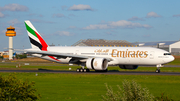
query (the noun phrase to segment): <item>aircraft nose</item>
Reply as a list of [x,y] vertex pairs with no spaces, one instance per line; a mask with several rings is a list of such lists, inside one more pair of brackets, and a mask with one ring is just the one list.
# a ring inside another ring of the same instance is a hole
[[170,55],[172,56],[168,56],[168,58],[164,58],[164,62],[168,63],[174,60],[175,59],[174,56]]
[[167,62],[170,62],[174,60],[175,59],[174,56],[170,55],[172,56],[169,56],[169,58]]
[[171,61],[170,62],[174,60],[175,59],[174,56],[171,56],[170,59]]

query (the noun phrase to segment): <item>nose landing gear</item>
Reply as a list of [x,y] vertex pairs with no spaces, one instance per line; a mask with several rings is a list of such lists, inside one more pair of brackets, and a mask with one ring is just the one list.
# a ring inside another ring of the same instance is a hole
[[164,66],[160,64],[155,66],[157,67],[157,68],[155,72],[158,73],[160,73],[160,67],[162,67]]
[[156,71],[156,73],[160,73],[160,69],[156,69],[155,73]]

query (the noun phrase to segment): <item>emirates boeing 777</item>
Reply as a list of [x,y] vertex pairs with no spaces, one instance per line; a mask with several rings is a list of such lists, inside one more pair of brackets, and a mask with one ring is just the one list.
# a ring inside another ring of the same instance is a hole
[[113,65],[118,66],[122,69],[137,69],[139,65],[153,65],[157,67],[156,73],[160,73],[160,67],[162,67],[164,63],[165,64],[170,62],[174,60],[174,57],[168,52],[164,50],[156,48],[150,47],[93,47],[70,46],[49,46],[31,23],[29,20],[25,21],[25,24],[32,48],[28,49],[26,49],[23,51],[30,53],[34,56],[44,59],[60,63],[73,64],[77,64],[82,66],[75,71],[80,72],[87,72],[91,70],[100,71],[107,71],[108,66]]

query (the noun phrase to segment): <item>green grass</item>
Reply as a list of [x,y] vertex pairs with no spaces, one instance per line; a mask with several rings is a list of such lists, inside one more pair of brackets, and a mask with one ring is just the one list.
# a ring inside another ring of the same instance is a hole
[[170,65],[180,65],[180,58],[176,58],[175,60],[167,64]]
[[[23,70],[21,69],[28,70],[34,70],[43,69],[58,70],[69,70],[70,67],[72,71],[74,71],[78,68],[80,68],[80,66],[74,65],[75,66],[70,66],[67,64],[50,63],[29,63],[29,65],[25,65],[24,61],[23,63],[21,62],[6,62],[2,63],[1,61],[0,66],[0,70],[4,69],[7,70],[11,69],[12,70],[16,70],[20,69]],[[108,69],[110,71],[138,71],[143,72],[145,71],[150,72],[154,72],[156,69],[156,67],[141,67],[141,66],[134,70],[122,69],[121,69],[117,66],[109,66]],[[180,72],[180,67],[161,67],[161,72]],[[20,67],[16,67],[19,66],[20,63]]]
[[[43,73],[38,73],[38,76],[35,76],[36,73],[16,73],[17,77],[21,79],[29,79],[29,81],[35,81],[35,86],[39,92],[36,93],[40,93],[42,98],[41,97],[40,101],[64,101],[68,100],[79,101],[92,101],[96,100],[97,101],[101,101],[102,99],[102,95],[106,94],[106,90],[105,83],[113,87],[113,88],[115,92],[117,88],[116,85],[122,85],[122,81],[126,79],[129,80],[134,80],[138,83],[142,85],[142,87],[147,87],[154,96],[160,96],[160,94],[165,92],[169,97],[174,99],[175,100],[180,100],[180,95],[179,97],[180,91],[180,86],[179,88],[180,82],[180,76],[160,76],[134,75],[116,75],[96,74],[67,74],[63,74]],[[8,73],[0,73],[0,74],[4,76],[10,74]]]
[[[117,88],[116,85],[122,85],[122,81],[126,79],[129,80],[134,80],[138,83],[142,85],[143,87],[147,87],[154,96],[160,96],[160,94],[165,92],[165,94],[166,94],[175,100],[180,100],[180,86],[179,88],[180,82],[180,76],[148,75],[118,75],[96,74],[90,74],[80,73],[70,74],[42,73],[38,73],[38,76],[35,76],[36,73],[16,73],[17,77],[21,79],[29,79],[29,81],[35,81],[35,86],[38,90],[37,94],[38,93],[40,93],[42,97],[39,101],[67,101],[65,100],[82,101],[86,100],[90,101],[94,101],[94,100],[98,101],[102,100],[101,94],[102,95],[106,94],[106,90],[105,83],[109,84],[108,85],[113,87],[113,88],[115,92]],[[29,63],[27,62],[22,62],[20,61],[16,62],[12,61],[14,62],[0,62],[0,70],[5,69],[17,69],[34,70],[38,70],[39,68],[43,69],[58,70],[67,70],[70,68],[74,71],[81,66],[72,66],[61,64],[48,62],[48,63],[39,62],[41,63],[34,62],[30,62],[29,61],[30,65],[26,65],[23,63]],[[114,67],[108,67],[109,71],[131,71],[150,72],[154,72],[156,69],[156,67],[139,67],[138,69],[134,70],[127,70],[121,69],[117,66],[112,66]],[[180,72],[180,67],[162,67],[160,72]],[[180,60],[176,60],[172,62],[167,65],[180,65]],[[0,73],[0,75],[1,75],[5,76],[11,74],[9,73]],[[20,67],[15,67],[20,64],[22,66]]]

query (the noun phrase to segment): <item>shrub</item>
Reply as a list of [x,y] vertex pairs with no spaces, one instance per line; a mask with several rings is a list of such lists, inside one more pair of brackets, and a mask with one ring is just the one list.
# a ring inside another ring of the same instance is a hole
[[115,93],[112,88],[113,87],[106,85],[108,84],[105,84],[106,86],[107,91],[106,96],[102,96],[104,101],[154,101],[154,96],[151,94],[150,93],[148,89],[147,88],[143,88],[138,84],[134,81],[133,80],[131,81],[125,80],[123,81],[123,85],[122,89],[119,85],[117,85],[118,89],[119,90]]
[[23,55],[16,55],[16,58],[19,59],[27,58],[27,55],[25,54],[21,54]]
[[18,79],[17,78],[14,74],[10,74],[8,77],[2,77],[0,74],[0,101],[32,101],[32,100],[34,101],[39,99],[40,95],[35,95],[36,89],[34,88],[33,87],[35,83],[33,82],[29,82],[27,79],[25,82]]
[[170,98],[166,95],[164,94],[166,93],[162,93],[160,97],[156,97],[156,100],[161,101],[174,101],[174,100]]

